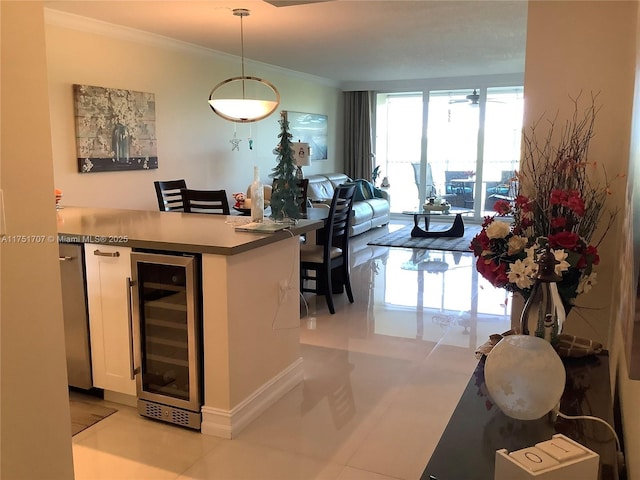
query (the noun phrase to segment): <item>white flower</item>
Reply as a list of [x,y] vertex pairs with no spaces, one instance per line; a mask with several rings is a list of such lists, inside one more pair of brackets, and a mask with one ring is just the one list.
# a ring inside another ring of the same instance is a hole
[[562,272],[569,270],[570,264],[566,260],[568,253],[564,250],[551,250],[551,251],[555,258],[559,263],[555,265],[555,273],[558,275],[562,275]]
[[510,267],[508,274],[508,278],[509,282],[514,283],[520,288],[528,288],[533,285],[533,281],[531,277],[532,270],[526,261],[516,260]]
[[537,242],[531,246],[530,247],[525,249],[525,251],[527,255],[527,260],[529,260],[533,262],[535,262],[536,255],[536,251],[540,248]]
[[589,275],[582,276],[579,282],[576,292],[578,294],[587,293],[597,282],[597,273],[594,272]]
[[513,255],[520,252],[524,250],[528,241],[526,237],[518,236],[514,235],[509,239],[508,244],[508,255]]
[[510,232],[510,226],[508,223],[500,221],[494,221],[488,225],[486,229],[487,238],[492,239],[505,238]]
[[534,261],[533,257],[528,257],[523,260],[523,262],[527,269],[528,274],[531,278],[535,278],[538,272],[538,264]]

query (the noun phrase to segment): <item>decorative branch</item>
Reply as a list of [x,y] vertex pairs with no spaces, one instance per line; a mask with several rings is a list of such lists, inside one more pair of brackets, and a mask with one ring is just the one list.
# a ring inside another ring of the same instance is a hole
[[[552,219],[562,217],[567,221],[562,230],[573,232],[588,242],[590,242],[604,215],[608,215],[607,226],[594,245],[599,245],[615,219],[617,211],[606,210],[605,205],[610,186],[603,166],[605,184],[595,183],[590,179],[589,170],[597,169],[597,164],[588,160],[589,144],[594,135],[595,120],[600,108],[596,104],[598,94],[591,94],[591,103],[581,115],[579,104],[581,94],[571,100],[573,104],[573,114],[558,133],[557,117],[548,121],[548,128],[545,136],[538,135],[539,120],[532,126],[529,134],[524,130],[522,139],[523,143],[521,169],[517,176],[519,188],[517,194],[528,197],[532,202],[532,231],[538,235],[547,236],[553,233]],[[575,209],[565,205],[552,205],[551,200],[553,191],[577,192],[584,203],[584,212],[580,216]],[[516,227],[521,219],[516,218]],[[557,137],[557,144],[553,144]]]

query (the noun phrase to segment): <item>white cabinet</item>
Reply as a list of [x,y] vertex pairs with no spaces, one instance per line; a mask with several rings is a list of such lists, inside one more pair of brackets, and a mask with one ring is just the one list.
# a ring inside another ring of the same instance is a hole
[[110,245],[85,244],[86,275],[90,330],[93,382],[95,387],[124,394],[136,395],[136,381],[132,379],[132,345],[130,317],[130,300],[129,279],[131,275],[130,248]]

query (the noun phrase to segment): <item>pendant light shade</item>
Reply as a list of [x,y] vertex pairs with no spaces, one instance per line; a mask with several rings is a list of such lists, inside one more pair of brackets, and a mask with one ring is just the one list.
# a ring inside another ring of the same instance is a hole
[[210,93],[208,102],[213,111],[218,115],[227,120],[242,123],[254,122],[265,118],[273,113],[280,103],[280,95],[275,86],[271,83],[261,78],[245,75],[244,60],[243,17],[248,16],[250,12],[246,9],[234,9],[233,14],[240,17],[241,23],[241,48],[242,70],[241,76],[229,78],[216,85]]
[[[237,122],[251,122],[261,120],[274,112],[279,105],[280,97],[274,85],[261,78],[249,76],[228,78],[213,88],[209,97],[209,104],[214,112],[227,120]],[[271,99],[263,99],[274,97]]]

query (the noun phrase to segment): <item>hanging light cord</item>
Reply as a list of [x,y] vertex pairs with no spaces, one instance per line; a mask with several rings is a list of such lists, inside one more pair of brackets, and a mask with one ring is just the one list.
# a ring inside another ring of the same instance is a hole
[[243,18],[249,14],[245,11],[241,11],[239,14],[240,18],[241,42],[241,64],[242,86],[242,98],[245,99],[245,83],[244,76],[245,78],[244,57],[244,43],[243,22]]
[[[223,81],[214,86],[209,95],[208,102],[214,113],[227,120],[240,123],[249,123],[264,119],[273,113],[280,103],[280,94],[273,84],[261,78],[247,75],[245,70],[244,47],[244,17],[250,14],[248,9],[233,9],[233,15],[240,18],[241,56],[241,76],[234,76]],[[276,100],[271,100],[263,95],[259,95],[252,90],[247,99],[246,84],[253,85],[261,84],[263,88],[271,90],[271,95]],[[216,94],[220,94],[220,88],[232,83],[231,91],[223,92],[217,99]],[[238,83],[241,83],[241,96],[237,95]]]
[[621,446],[619,438],[613,427],[609,423],[602,419],[594,416],[583,415],[577,416],[572,416],[566,415],[557,410],[556,412],[559,417],[569,420],[578,420],[583,419],[596,421],[601,423],[605,425],[611,432],[615,438],[616,442],[616,448],[618,452],[621,452]]

